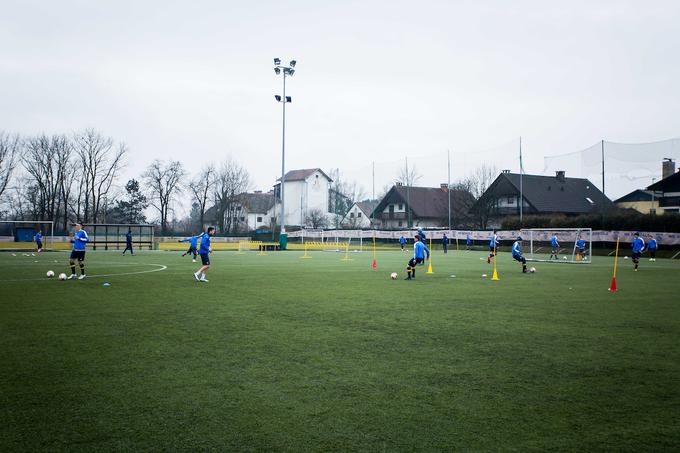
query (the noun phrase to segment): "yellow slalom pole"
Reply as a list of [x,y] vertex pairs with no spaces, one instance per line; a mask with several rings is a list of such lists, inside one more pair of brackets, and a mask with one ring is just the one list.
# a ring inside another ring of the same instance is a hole
[[432,237],[430,237],[430,257],[428,261],[428,269],[426,273],[429,274],[433,274],[432,265],[432,258],[433,254],[432,245]]
[[493,281],[498,281],[499,279],[497,271],[497,265],[496,261],[497,255],[497,247],[494,243],[494,260],[493,262],[494,266],[492,278]]
[[346,248],[345,254],[341,261],[349,261],[353,260],[353,259],[349,257],[349,244],[346,244],[345,248]]

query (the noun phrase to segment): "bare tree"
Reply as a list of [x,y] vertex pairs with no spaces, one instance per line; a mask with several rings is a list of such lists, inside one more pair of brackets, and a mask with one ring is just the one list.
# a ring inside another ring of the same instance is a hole
[[355,202],[364,198],[366,194],[362,186],[355,181],[346,181],[337,167],[336,169],[331,169],[328,173],[332,181],[330,185],[329,202],[329,207],[328,211],[335,214],[335,227],[338,227],[343,217]]
[[455,187],[469,191],[477,201],[472,209],[472,213],[476,218],[480,228],[486,228],[496,203],[495,199],[487,194],[487,196],[483,196],[498,175],[498,171],[496,167],[491,165],[483,164],[475,170],[472,174],[455,185]]
[[250,176],[247,170],[231,158],[227,158],[221,165],[215,176],[214,194],[214,198],[216,217],[220,231],[229,234],[238,228],[238,219],[242,211],[241,194],[247,192],[250,186]]
[[308,213],[305,219],[305,222],[308,227],[315,228],[326,228],[328,225],[328,221],[326,216],[322,210],[318,209],[311,209]]
[[173,161],[166,163],[157,159],[150,164],[142,175],[150,192],[150,204],[159,212],[160,218],[161,230],[163,234],[167,233],[168,221],[172,204],[178,194],[182,192],[182,188],[181,181],[185,174],[185,170],[179,161]]
[[19,159],[21,141],[19,135],[12,135],[8,134],[3,131],[0,131],[0,198],[7,188]]
[[203,228],[204,224],[206,208],[215,183],[215,168],[210,164],[203,168],[197,176],[190,182],[189,187],[193,197],[193,201],[192,205],[196,205],[200,224],[199,228]]
[[126,146],[121,143],[116,146],[112,138],[104,136],[93,129],[88,129],[74,135],[74,145],[82,171],[82,177],[80,181],[79,207],[78,211],[79,215],[82,203],[82,221],[87,222],[95,222],[99,220],[103,210],[103,202],[107,201],[107,196],[120,171],[124,165],[124,158],[127,152]]
[[406,167],[402,167],[399,172],[395,180],[395,184],[400,184],[404,186],[410,186],[412,187],[416,185],[422,177],[422,175],[417,169],[416,165],[412,165],[408,168],[408,172]]

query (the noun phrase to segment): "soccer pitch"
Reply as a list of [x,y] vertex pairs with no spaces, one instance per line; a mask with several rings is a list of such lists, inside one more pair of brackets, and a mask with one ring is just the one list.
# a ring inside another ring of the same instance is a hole
[[[536,263],[537,273],[524,275],[506,252],[498,256],[499,281],[494,282],[483,251],[434,253],[432,276],[421,265],[415,281],[403,281],[409,252],[378,252],[378,270],[371,270],[372,253],[350,253],[351,261],[341,261],[342,253],[313,252],[310,259],[299,259],[302,252],[250,253],[215,252],[208,284],[195,282],[191,273],[200,266],[174,252],[145,252],[133,257],[111,252],[87,252],[87,280],[66,282],[45,278],[45,271],[68,272],[66,252],[29,256],[0,253],[0,383],[0,451],[70,450],[372,451],[495,450],[677,450],[680,446],[680,300],[677,288],[680,263],[661,259],[653,264],[644,259],[636,274],[629,260],[619,260],[618,293],[608,293],[613,259],[596,257],[591,265]],[[392,271],[400,273],[397,282],[388,277]]]

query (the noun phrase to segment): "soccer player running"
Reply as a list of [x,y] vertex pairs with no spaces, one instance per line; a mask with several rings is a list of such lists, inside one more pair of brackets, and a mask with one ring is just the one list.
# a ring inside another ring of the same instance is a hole
[[521,236],[518,236],[512,247],[512,258],[521,263],[522,263],[522,272],[527,273],[526,259],[521,254],[521,243],[522,239]]
[[405,245],[406,241],[403,235],[402,235],[399,240],[402,252],[403,251],[405,250]]
[[444,254],[447,254],[448,245],[449,241],[448,237],[445,232],[443,235],[442,242],[443,250]]
[[581,259],[586,260],[587,258],[587,253],[585,244],[585,240],[583,239],[579,236],[576,242],[576,246]]
[[36,244],[37,250],[38,253],[42,252],[43,244],[42,242],[43,238],[42,229],[39,229],[34,238]]
[[487,263],[490,264],[496,252],[497,248],[499,244],[499,237],[495,228],[490,238],[489,249],[490,247],[490,252],[488,257],[487,258]]
[[70,264],[71,274],[67,279],[76,279],[76,261],[78,262],[81,275],[77,279],[82,280],[86,278],[86,275],[84,263],[86,249],[86,245],[89,240],[87,233],[83,229],[81,223],[75,223],[75,231],[73,237],[70,242],[74,245],[70,257]]
[[655,262],[656,260],[656,252],[658,248],[658,244],[656,239],[650,234],[648,237],[647,248],[648,249],[650,253],[650,257],[649,261]]
[[123,256],[124,255],[126,251],[130,250],[131,255],[134,255],[133,248],[133,238],[132,233],[130,228],[126,234],[126,246],[123,252]]
[[638,270],[639,261],[643,251],[645,250],[645,244],[644,240],[640,237],[639,233],[635,232],[631,245],[632,249],[632,259],[634,266],[634,271],[637,272]]
[[557,261],[559,259],[558,255],[559,249],[559,243],[556,232],[554,233],[551,239],[551,254],[549,259],[553,259],[553,255]]
[[209,227],[206,232],[205,232],[199,236],[200,240],[201,240],[199,252],[202,262],[202,267],[198,271],[194,273],[194,276],[197,281],[207,283],[206,274],[210,267],[210,261],[209,256],[212,252],[212,249],[210,245],[211,237],[215,232],[215,227]]
[[426,256],[429,261],[430,256],[430,252],[426,245],[425,245],[424,241],[419,240],[420,237],[417,233],[414,238],[414,256],[409,261],[407,267],[407,278],[404,280],[410,280],[415,279],[416,270],[416,266],[424,262]]
[[182,258],[188,254],[193,255],[193,257],[192,262],[196,262],[197,250],[197,245],[200,235],[198,236],[194,236],[182,239],[177,242],[183,243],[181,242],[189,242],[189,249],[185,252],[182,254]]

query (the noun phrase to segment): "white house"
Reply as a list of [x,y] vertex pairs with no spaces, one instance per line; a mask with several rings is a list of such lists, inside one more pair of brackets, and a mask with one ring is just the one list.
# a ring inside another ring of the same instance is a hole
[[263,193],[259,190],[252,193],[246,193],[239,195],[242,207],[240,212],[239,223],[243,224],[247,224],[247,230],[251,231],[261,228],[271,228],[277,213],[276,209],[277,203],[273,192]]
[[[307,217],[311,211],[318,210],[324,214],[328,215],[329,209],[329,195],[331,178],[319,168],[288,171],[284,178],[284,190],[285,226],[302,226],[306,224]],[[273,188],[278,201],[280,198],[280,188],[281,184],[279,179],[277,184]]]
[[371,228],[371,215],[378,203],[375,201],[365,201],[363,202],[355,202],[350,208],[341,221],[342,226],[349,228]]

